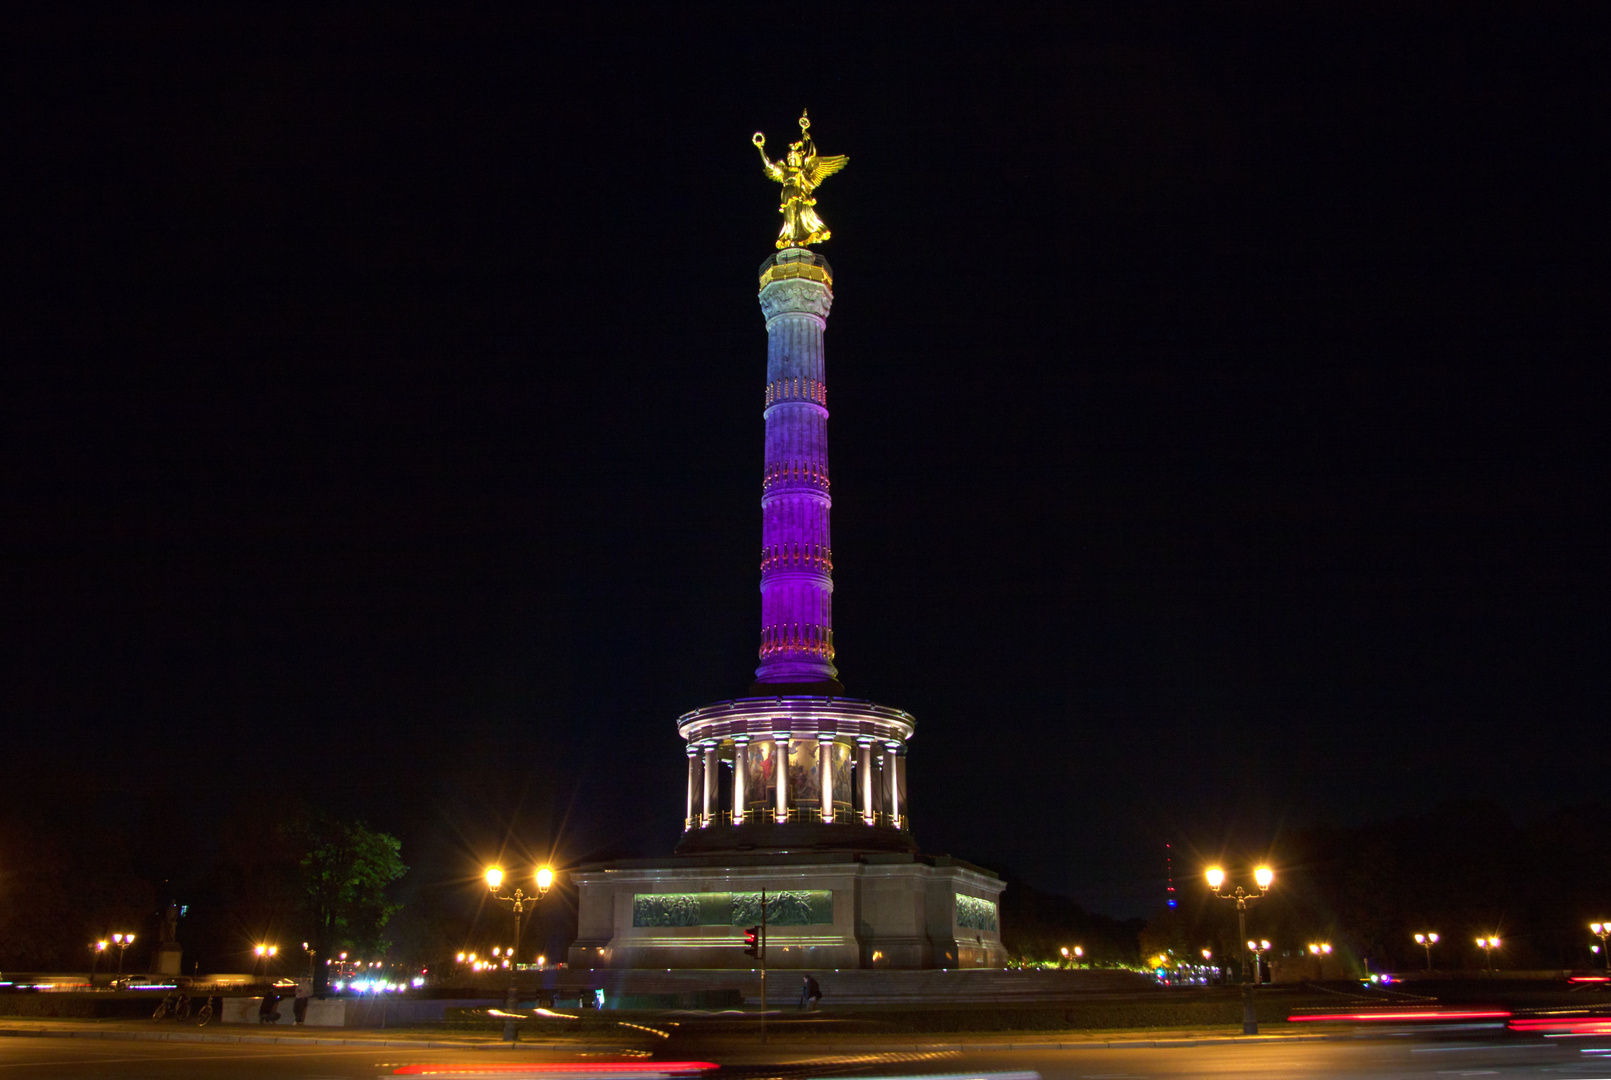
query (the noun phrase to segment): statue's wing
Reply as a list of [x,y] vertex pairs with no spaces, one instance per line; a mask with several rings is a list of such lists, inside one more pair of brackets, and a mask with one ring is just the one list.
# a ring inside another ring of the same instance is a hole
[[808,163],[807,172],[809,181],[814,185],[819,184],[828,177],[842,170],[848,163],[848,155],[835,155],[833,156],[818,156]]

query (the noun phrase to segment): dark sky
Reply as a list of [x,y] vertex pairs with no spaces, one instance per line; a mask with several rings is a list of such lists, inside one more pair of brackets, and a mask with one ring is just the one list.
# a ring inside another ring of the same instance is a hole
[[316,799],[399,832],[414,864],[471,873],[500,840],[563,860],[669,852],[680,830],[684,761],[673,723],[682,711],[746,690],[756,660],[764,333],[754,278],[777,230],[776,188],[761,175],[749,133],[784,143],[807,105],[821,149],[852,160],[820,193],[837,296],[828,334],[838,661],[847,692],[913,711],[912,804],[918,840],[1124,915],[1157,902],[1166,840],[1190,855],[1253,852],[1314,820],[1359,821],[1481,795],[1523,814],[1604,794],[1607,681],[1608,37],[1596,4],[575,6],[388,4],[12,8],[0,50],[5,262],[0,689],[7,797],[139,808],[156,793],[198,801]]

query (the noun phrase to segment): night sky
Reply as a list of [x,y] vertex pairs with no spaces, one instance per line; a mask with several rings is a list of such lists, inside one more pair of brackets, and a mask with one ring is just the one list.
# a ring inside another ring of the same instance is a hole
[[1416,813],[1451,798],[1491,798],[1521,817],[1605,794],[1608,631],[1608,37],[1597,5],[827,5],[492,7],[391,3],[12,8],[0,50],[5,274],[0,682],[6,805],[85,805],[158,829],[160,809],[313,801],[394,831],[424,879],[474,875],[485,858],[668,855],[680,832],[685,765],[674,722],[683,711],[747,691],[756,661],[765,332],[754,292],[779,220],[749,134],[778,150],[807,106],[820,149],[851,160],[819,193],[837,296],[827,334],[838,663],[847,692],[914,712],[910,800],[918,841],[1124,916],[1161,899],[1164,842],[1193,875],[1197,857],[1262,853],[1300,826]]

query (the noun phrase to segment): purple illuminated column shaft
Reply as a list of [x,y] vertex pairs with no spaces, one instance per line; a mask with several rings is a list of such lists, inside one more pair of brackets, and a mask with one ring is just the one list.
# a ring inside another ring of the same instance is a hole
[[757,684],[794,684],[830,693],[842,692],[833,662],[831,554],[826,392],[823,338],[832,300],[831,273],[825,260],[804,249],[786,249],[762,266],[760,298],[769,340],[765,406],[765,455],[763,479],[762,630]]

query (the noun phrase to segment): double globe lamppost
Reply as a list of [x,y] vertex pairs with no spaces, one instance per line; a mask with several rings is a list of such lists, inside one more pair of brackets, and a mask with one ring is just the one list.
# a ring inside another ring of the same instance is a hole
[[516,983],[523,917],[527,906],[535,907],[551,888],[554,878],[553,872],[547,865],[540,868],[534,873],[535,895],[527,895],[518,887],[511,893],[499,893],[505,874],[501,867],[491,866],[485,870],[484,879],[494,900],[512,904],[514,919],[515,944],[510,956],[510,979],[507,991],[503,1040],[509,1042],[517,1041],[516,1018],[513,1014],[518,1004]]
[[1247,948],[1253,955],[1253,983],[1255,987],[1261,985],[1265,980],[1264,976],[1269,970],[1267,954],[1272,947],[1270,941],[1261,939],[1257,941],[1251,940],[1247,941]]
[[1485,952],[1485,967],[1490,974],[1493,969],[1492,964],[1493,952],[1501,946],[1501,939],[1497,936],[1488,936],[1475,938],[1477,946]]
[[89,977],[89,989],[93,991],[95,983],[95,974],[101,954],[107,950],[108,942],[104,939],[91,943],[90,947],[92,954],[92,965]]
[[1317,980],[1323,980],[1324,972],[1324,961],[1332,952],[1332,946],[1328,943],[1311,943],[1308,947],[1310,954],[1315,957],[1317,965]]
[[1414,940],[1425,949],[1426,957],[1427,972],[1433,971],[1431,953],[1431,949],[1439,940],[1439,935],[1435,932],[1414,933]]
[[1605,922],[1591,922],[1588,929],[1601,940],[1600,952],[1608,976],[1611,976],[1611,952],[1608,952],[1608,938],[1611,938],[1611,921]]
[[132,933],[113,933],[112,940],[119,950],[118,957],[118,979],[121,980],[124,962],[124,957],[127,947],[134,942],[136,936]]
[[[1231,893],[1221,891],[1227,880],[1225,873],[1220,867],[1210,867],[1205,874],[1206,882],[1216,897],[1235,903],[1239,922],[1239,938],[1247,941],[1248,951],[1242,957],[1243,997],[1243,1034],[1257,1034],[1257,1024],[1249,960],[1249,956],[1258,956],[1259,944],[1246,939],[1246,912],[1248,904],[1259,899],[1267,893],[1273,881],[1273,872],[1269,867],[1261,866],[1254,870],[1255,883],[1260,891],[1256,894],[1247,893],[1240,885]],[[1262,942],[1263,949],[1269,949],[1269,942]]]

